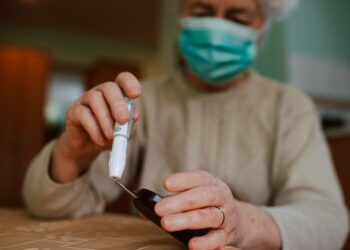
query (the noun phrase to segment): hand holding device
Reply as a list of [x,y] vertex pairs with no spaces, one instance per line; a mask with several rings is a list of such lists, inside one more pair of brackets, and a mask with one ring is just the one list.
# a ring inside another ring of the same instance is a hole
[[[162,197],[154,192],[147,189],[140,189],[135,192],[132,192],[121,183],[117,180],[114,182],[125,191],[132,197],[134,206],[136,207],[139,212],[158,226],[165,230],[161,226],[161,217],[156,214],[154,210],[156,203],[162,199]],[[208,233],[210,229],[203,229],[199,230],[185,230],[173,232],[166,232],[168,233],[178,240],[187,245],[190,239],[194,237],[202,236]]]
[[[124,72],[118,75],[115,81],[105,82],[87,91],[68,109],[65,124],[65,130],[54,145],[50,170],[50,176],[57,182],[62,183],[74,181],[82,173],[88,168],[99,153],[111,147],[114,131],[115,121],[122,125],[129,120],[129,114],[127,104],[124,99],[124,95],[131,99],[139,98],[141,94],[141,86],[139,81],[132,74]],[[134,120],[136,123],[140,115],[139,110],[134,110]]]

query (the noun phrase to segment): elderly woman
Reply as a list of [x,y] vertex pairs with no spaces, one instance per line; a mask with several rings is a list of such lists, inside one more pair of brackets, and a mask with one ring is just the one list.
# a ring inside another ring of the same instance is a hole
[[314,108],[309,99],[290,86],[282,85],[258,75],[250,70],[259,49],[259,44],[270,21],[283,16],[285,7],[294,3],[290,1],[275,0],[183,0],[180,10],[180,30],[178,42],[182,66],[171,76],[155,81],[146,82],[141,86],[138,80],[130,73],[120,73],[114,82],[103,83],[87,92],[72,105],[67,114],[65,131],[58,139],[45,147],[32,163],[28,171],[24,187],[24,197],[29,210],[35,215],[43,217],[77,217],[102,212],[106,204],[116,198],[119,192],[108,179],[108,154],[113,136],[114,122],[124,123],[130,118],[122,93],[137,101],[138,109],[134,116],[138,122],[136,133],[130,143],[125,181],[131,180],[137,171],[137,165],[142,164],[141,185],[164,195],[168,192],[173,193],[156,204],[155,212],[162,217],[161,224],[164,229],[171,232],[186,229],[211,229],[205,236],[192,238],[189,243],[189,249],[216,249],[229,244],[243,249],[326,250],[341,248],[348,229],[348,217],[339,186]]

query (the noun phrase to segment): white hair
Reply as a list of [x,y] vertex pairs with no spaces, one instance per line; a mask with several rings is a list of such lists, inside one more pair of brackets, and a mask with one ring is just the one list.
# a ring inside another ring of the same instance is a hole
[[[267,19],[270,21],[280,21],[287,17],[293,10],[297,7],[299,0],[257,0],[260,1],[264,11],[265,11]],[[178,10],[180,5],[184,0],[170,0],[170,3],[173,5],[174,9]]]
[[287,17],[297,6],[298,4],[298,0],[260,0],[260,1],[268,19],[272,21],[280,21]]

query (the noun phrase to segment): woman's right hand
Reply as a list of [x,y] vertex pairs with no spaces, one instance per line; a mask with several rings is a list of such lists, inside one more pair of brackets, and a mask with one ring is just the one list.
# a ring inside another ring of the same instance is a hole
[[[89,167],[91,163],[100,152],[110,148],[113,140],[114,126],[116,122],[123,124],[129,120],[129,114],[123,94],[131,99],[135,99],[141,96],[141,86],[139,81],[130,73],[122,73],[117,76],[115,82],[107,82],[97,86],[83,94],[67,111],[65,126],[65,130],[58,140],[54,145],[50,168],[50,176],[57,182],[62,183],[74,180]],[[140,115],[139,111],[135,110],[134,117],[136,123]]]

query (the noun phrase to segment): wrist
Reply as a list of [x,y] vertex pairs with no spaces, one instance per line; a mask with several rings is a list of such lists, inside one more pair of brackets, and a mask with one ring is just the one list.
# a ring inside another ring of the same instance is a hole
[[95,156],[80,154],[77,153],[69,147],[65,141],[65,136],[63,133],[60,138],[56,142],[53,147],[52,156],[49,167],[49,174],[51,178],[55,181],[59,183],[71,182],[78,178],[82,173],[84,173],[95,157]]
[[238,202],[238,208],[241,215],[241,227],[240,239],[238,247],[249,250],[250,249],[258,250],[259,249],[280,250],[282,247],[282,242],[280,233],[277,225],[272,216],[262,209],[251,204],[244,202]]

